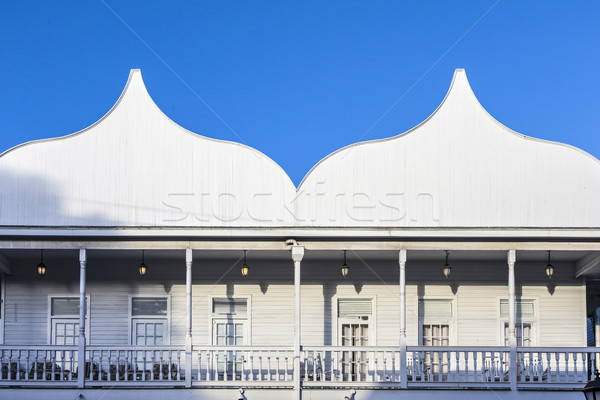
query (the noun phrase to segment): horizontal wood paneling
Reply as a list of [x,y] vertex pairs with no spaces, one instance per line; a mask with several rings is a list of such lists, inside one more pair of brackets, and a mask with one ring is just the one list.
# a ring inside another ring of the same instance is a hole
[[[251,305],[251,345],[291,345],[293,341],[294,294],[291,263],[253,259],[250,276],[242,279],[236,262],[218,260],[205,260],[194,263],[193,306],[193,343],[210,345],[212,334],[210,301],[212,297],[249,297]],[[375,331],[369,343],[387,346],[398,345],[399,315],[398,265],[380,260],[366,260],[364,264],[352,259],[349,278],[341,278],[338,264],[330,261],[309,260],[302,265],[302,332],[304,345],[337,345],[336,300],[340,298],[373,298],[376,306],[372,321]],[[418,298],[448,298],[455,302],[455,345],[500,345],[502,333],[499,311],[499,300],[507,297],[507,266],[500,262],[456,261],[449,279],[443,278],[440,262],[408,262],[407,267],[407,337],[409,345],[418,345]],[[185,287],[183,262],[151,260],[147,277],[137,275],[137,263],[94,261],[89,267],[87,288],[91,303],[91,343],[101,345],[128,345],[129,296],[139,294],[169,296],[171,301],[171,343],[183,345],[185,338]],[[517,298],[534,299],[537,305],[536,344],[542,346],[585,346],[585,287],[580,280],[571,278],[574,265],[556,265],[555,275],[550,281],[544,274],[544,265],[517,262]],[[5,338],[6,344],[38,344],[47,342],[48,294],[67,294],[79,296],[78,268],[76,264],[54,260],[45,278],[31,277],[32,267],[15,265],[15,275],[6,278]]]

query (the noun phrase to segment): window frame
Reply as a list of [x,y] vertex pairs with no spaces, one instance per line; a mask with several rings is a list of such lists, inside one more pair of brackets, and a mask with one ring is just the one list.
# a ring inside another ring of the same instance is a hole
[[[208,324],[210,331],[210,345],[216,345],[216,327],[217,323],[228,322],[234,323],[239,322],[243,323],[243,346],[252,346],[252,317],[251,319],[252,311],[252,295],[232,296],[223,295],[225,296],[214,295],[209,297],[208,308]],[[231,314],[217,313],[213,313],[214,301],[219,299],[242,300],[246,300],[246,316]]]
[[[79,313],[77,316],[69,315],[52,315],[52,298],[76,298],[79,302],[80,298],[78,294],[48,294],[47,307],[47,344],[52,345],[52,328],[54,319],[76,319],[79,323]],[[90,345],[91,332],[90,328],[91,310],[91,295],[86,292],[86,310],[85,319],[86,345]]]
[[359,300],[364,301],[369,300],[371,303],[371,315],[367,322],[368,322],[369,336],[369,346],[377,346],[377,296],[356,295],[352,296],[342,295],[334,295],[332,298],[332,313],[331,311],[332,319],[332,338],[335,338],[335,342],[337,346],[343,346],[342,335],[342,324],[347,323],[355,323],[359,320],[348,317],[339,317],[339,300]]
[[[165,325],[165,332],[164,345],[167,346],[171,345],[171,295],[139,294],[130,294],[128,297],[128,341],[130,345],[135,346],[133,333],[134,321],[145,322],[143,323],[158,321],[164,321]],[[157,316],[145,315],[133,316],[133,299],[144,298],[167,299],[167,316]]]
[[[449,326],[448,346],[456,346],[458,341],[457,338],[457,305],[456,296],[425,296],[417,298],[417,321],[418,319],[417,327],[418,331],[417,334],[419,346],[424,346],[423,333],[423,326],[430,324],[437,324],[441,325],[447,322]],[[422,318],[420,308],[421,302],[427,301],[429,300],[437,300],[448,301],[451,305],[452,315],[450,319],[446,320],[431,318]]]
[[[523,298],[515,300],[515,305],[519,302],[533,302],[534,317],[530,319],[519,320],[515,311],[515,324],[531,323],[531,337],[530,339],[531,343],[529,347],[534,347],[539,345],[539,334],[538,330],[539,322],[539,297],[535,296],[520,296]],[[499,333],[498,341],[501,346],[510,346],[505,344],[507,338],[505,336],[505,323],[508,323],[508,316],[506,319],[501,316],[501,301],[508,301],[508,297],[499,297],[497,299],[497,315],[498,335]]]

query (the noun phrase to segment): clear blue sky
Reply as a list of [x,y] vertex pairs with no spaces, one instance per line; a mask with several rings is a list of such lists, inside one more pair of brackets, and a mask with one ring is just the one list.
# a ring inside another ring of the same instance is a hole
[[[472,86],[482,105],[501,123],[528,136],[574,144],[600,159],[600,1],[552,1],[482,0],[478,1],[300,2],[262,2],[244,1],[184,2],[75,0],[61,2],[29,1],[0,3],[0,117],[1,121],[0,152],[29,140],[67,135],[91,125],[109,110],[121,93],[131,68],[140,68],[152,98],[169,117],[187,129],[210,137],[246,143],[277,161],[297,185],[312,166],[329,153],[354,142],[392,136],[404,132],[425,119],[442,102],[455,68],[465,68]],[[222,119],[217,118],[189,89],[193,89]],[[400,98],[396,106],[369,132],[374,123]]]

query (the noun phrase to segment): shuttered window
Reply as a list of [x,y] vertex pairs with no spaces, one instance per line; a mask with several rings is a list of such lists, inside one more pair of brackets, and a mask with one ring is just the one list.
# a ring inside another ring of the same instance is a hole
[[363,317],[372,315],[372,303],[370,299],[366,300],[356,300],[347,299],[343,300],[339,300],[338,305],[338,318],[355,317]]
[[247,299],[236,299],[223,298],[219,299],[213,299],[213,314],[228,314],[242,316],[247,314]]
[[419,300],[419,318],[422,320],[448,320],[452,319],[453,315],[452,308],[452,301],[443,299],[428,299],[424,300]]
[[51,300],[51,316],[67,316],[71,315],[78,316],[79,314],[79,298],[75,297],[52,297]]
[[132,316],[167,316],[168,312],[167,307],[167,298],[132,298]]
[[[535,318],[535,305],[533,300],[517,300],[515,303],[516,313],[516,317],[517,321],[526,320],[531,320]],[[500,315],[502,319],[508,319],[509,315],[509,311],[508,300],[504,299],[500,301]]]

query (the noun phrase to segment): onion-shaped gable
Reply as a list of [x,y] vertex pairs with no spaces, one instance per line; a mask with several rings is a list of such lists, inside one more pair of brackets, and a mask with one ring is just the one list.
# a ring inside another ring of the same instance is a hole
[[18,146],[4,153],[0,159],[0,226],[99,226],[150,227],[179,226],[293,226],[293,200],[296,193],[294,185],[284,171],[268,157],[244,145],[209,139],[189,132],[166,117],[153,102],[146,90],[139,70],[132,70],[123,93],[113,108],[97,123],[77,133],[61,138],[37,141]]
[[516,133],[493,119],[478,102],[470,87],[464,70],[457,70],[448,93],[440,106],[428,119],[408,132],[392,138],[351,145],[332,154],[317,164],[305,178],[298,190],[296,217],[300,223],[316,226],[455,227],[477,228],[496,227],[556,228],[565,227],[600,227],[600,162],[588,154],[571,146],[535,139]]

